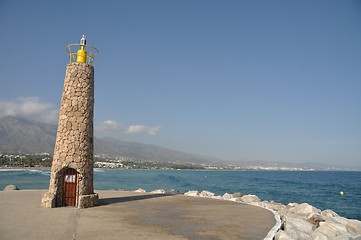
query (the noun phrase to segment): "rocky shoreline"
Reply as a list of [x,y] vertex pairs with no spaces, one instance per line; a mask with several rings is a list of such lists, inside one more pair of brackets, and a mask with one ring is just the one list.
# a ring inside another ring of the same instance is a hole
[[204,197],[232,201],[249,204],[267,209],[273,212],[276,220],[276,225],[268,234],[265,239],[269,240],[273,239],[278,240],[292,240],[296,239],[313,240],[331,240],[335,239],[340,240],[361,240],[361,221],[352,219],[348,219],[340,216],[332,210],[326,210],[322,211],[306,203],[290,203],[286,205],[272,201],[263,201],[254,195],[243,195],[239,193],[232,194],[226,193],[222,196],[218,196],[211,192],[207,191],[199,192],[195,190],[184,193],[185,196]]
[[[275,226],[270,231],[264,239],[265,240],[297,240],[295,239],[310,240],[361,240],[361,221],[353,219],[348,219],[339,215],[335,212],[331,210],[324,210],[322,211],[307,203],[290,203],[286,205],[272,201],[263,201],[255,195],[243,195],[240,193],[236,193],[232,194],[226,193],[221,196],[211,192],[204,190],[200,192],[195,190],[184,193],[185,196],[209,198],[231,201],[248,204],[264,208],[273,212],[276,222]],[[150,192],[153,193],[179,193],[176,191],[167,191],[160,189]],[[135,192],[147,192],[143,189],[139,189]]]
[[[272,201],[263,201],[255,195],[243,195],[240,193],[236,193],[232,194],[226,193],[221,196],[211,192],[204,190],[200,192],[196,190],[192,190],[184,193],[185,196],[209,198],[231,201],[248,204],[264,208],[273,212],[276,222],[275,226],[270,231],[264,239],[265,240],[298,240],[296,239],[309,240],[361,240],[361,221],[353,219],[348,219],[339,215],[335,212],[331,210],[324,210],[322,211],[307,203],[290,203],[286,205]],[[150,192],[162,194],[179,193],[176,190],[168,191],[160,189]],[[147,192],[143,189],[139,189],[134,192]]]

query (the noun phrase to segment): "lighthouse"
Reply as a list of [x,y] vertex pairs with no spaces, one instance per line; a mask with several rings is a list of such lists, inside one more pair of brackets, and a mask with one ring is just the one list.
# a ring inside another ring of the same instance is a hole
[[[49,208],[67,206],[73,206],[79,208],[93,207],[98,199],[98,194],[94,193],[93,180],[93,126],[94,104],[94,68],[92,65],[98,52],[96,48],[86,44],[86,38],[83,34],[79,44],[70,44],[65,48],[69,54],[69,63],[66,68],[66,71],[59,115],[58,125],[50,178],[49,191],[42,195],[42,206]],[[76,51],[72,50],[79,49]]]

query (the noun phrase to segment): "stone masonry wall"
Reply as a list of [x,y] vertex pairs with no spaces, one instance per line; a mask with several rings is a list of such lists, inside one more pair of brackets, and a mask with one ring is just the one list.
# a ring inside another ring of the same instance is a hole
[[[49,192],[45,194],[42,201],[44,206],[49,207],[55,207],[60,200],[62,193],[63,172],[68,168],[76,169],[78,173],[78,180],[77,199],[84,199],[79,196],[90,195],[94,193],[93,184],[93,120],[94,98],[94,67],[85,63],[79,63],[75,62],[67,65],[60,110],[56,140],[49,188]],[[85,203],[86,206],[91,205],[91,203]]]

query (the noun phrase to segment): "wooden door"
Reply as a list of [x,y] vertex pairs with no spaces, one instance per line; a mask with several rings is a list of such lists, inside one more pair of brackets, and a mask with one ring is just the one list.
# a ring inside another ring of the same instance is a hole
[[74,206],[76,205],[76,201],[77,183],[77,172],[75,169],[69,168],[65,171],[64,178],[64,191],[63,200],[64,206]]

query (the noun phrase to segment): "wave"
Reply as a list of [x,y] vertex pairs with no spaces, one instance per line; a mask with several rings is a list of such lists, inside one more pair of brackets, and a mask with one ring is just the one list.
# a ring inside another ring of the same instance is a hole
[[[12,169],[9,171],[7,172],[19,172],[18,176],[22,176],[35,175],[39,175],[37,176],[41,175],[50,176],[51,172],[50,170],[46,170],[30,169]],[[4,171],[2,172],[6,172],[8,171]]]
[[26,171],[26,169],[15,169],[17,168],[13,169],[9,169],[5,168],[7,169],[0,169],[0,172],[7,172],[22,171]]
[[50,176],[51,172],[50,170],[44,170],[30,169],[32,170],[26,170],[26,171],[31,173],[29,174],[39,174],[43,175]]

